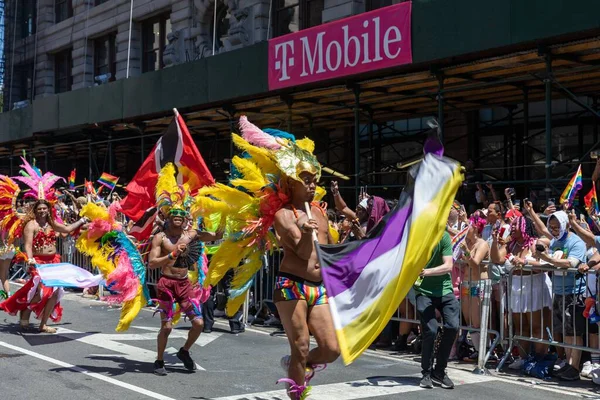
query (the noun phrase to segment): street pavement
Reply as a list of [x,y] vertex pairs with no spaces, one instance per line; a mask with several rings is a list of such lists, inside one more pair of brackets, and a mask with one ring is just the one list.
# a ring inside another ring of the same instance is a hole
[[[272,336],[265,330],[248,328],[243,334],[231,335],[225,321],[217,323],[212,333],[203,335],[192,349],[192,355],[198,366],[197,372],[189,373],[174,355],[185,340],[189,323],[181,322],[171,334],[166,361],[169,375],[163,378],[152,374],[159,319],[148,309],[143,310],[126,333],[114,332],[120,310],[74,293],[68,293],[62,303],[65,310],[58,334],[22,334],[18,329],[16,317],[0,314],[0,399],[98,399],[123,400],[144,399],[283,400],[287,398],[282,387],[275,382],[284,375],[279,365],[280,358],[289,352],[286,337]],[[369,351],[348,368],[339,361],[317,374],[313,381],[312,400],[381,399],[479,399],[483,398],[533,400],[558,400],[566,397],[597,398],[591,383],[582,384],[589,389],[584,392],[536,383],[524,378],[476,375],[466,370],[451,368],[448,373],[458,386],[453,390],[436,389],[428,390],[419,388],[420,370],[418,363],[381,352]]]

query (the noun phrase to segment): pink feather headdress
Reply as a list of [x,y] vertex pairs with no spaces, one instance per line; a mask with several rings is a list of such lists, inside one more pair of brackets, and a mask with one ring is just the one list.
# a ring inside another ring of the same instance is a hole
[[17,176],[13,178],[27,185],[30,189],[25,195],[25,197],[32,198],[39,200],[46,200],[52,203],[57,200],[54,189],[51,187],[60,180],[62,180],[66,182],[64,178],[57,176],[50,172],[46,172],[43,176],[39,169],[29,164],[25,158],[21,157],[23,163],[20,167],[24,170],[21,172],[22,176]]

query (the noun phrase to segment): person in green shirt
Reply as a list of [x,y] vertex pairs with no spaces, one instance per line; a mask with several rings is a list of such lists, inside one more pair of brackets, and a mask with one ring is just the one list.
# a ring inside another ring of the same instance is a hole
[[[446,373],[446,367],[454,341],[458,332],[460,305],[453,292],[451,273],[453,265],[453,253],[450,235],[445,231],[440,241],[434,249],[432,257],[422,271],[415,285],[416,297],[416,307],[421,319],[422,345],[422,359],[421,364],[423,376],[419,387],[426,388],[433,388],[434,383],[446,389],[454,389],[454,384]],[[436,309],[440,311],[443,321],[443,334],[438,348],[435,366],[432,369],[434,348],[434,342],[438,328],[438,323],[436,317]]]

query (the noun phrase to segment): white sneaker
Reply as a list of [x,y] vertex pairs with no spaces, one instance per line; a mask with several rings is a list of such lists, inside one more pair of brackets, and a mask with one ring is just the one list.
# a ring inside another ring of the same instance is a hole
[[557,363],[555,363],[553,368],[555,372],[565,367],[567,364],[566,360],[562,359]]
[[289,368],[291,357],[290,355],[285,355],[287,356],[282,357],[280,361],[280,365],[282,369],[283,369],[287,376]]
[[514,370],[518,370],[522,369],[525,362],[524,358],[518,357],[508,366],[509,369]]
[[593,370],[597,368],[589,361],[586,361],[583,365],[580,375],[582,377],[590,378],[590,375]]

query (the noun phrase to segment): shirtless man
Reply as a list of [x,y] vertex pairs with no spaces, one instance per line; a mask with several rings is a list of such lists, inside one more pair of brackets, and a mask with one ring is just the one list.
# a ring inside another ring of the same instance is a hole
[[[190,355],[189,350],[199,337],[204,326],[200,304],[198,300],[198,287],[194,287],[188,278],[188,265],[181,265],[188,249],[188,245],[198,241],[208,242],[222,239],[223,232],[211,233],[187,229],[188,212],[184,208],[173,207],[169,212],[164,231],[154,235],[149,256],[149,269],[161,268],[161,276],[157,285],[157,296],[161,310],[161,327],[157,340],[157,359],[154,364],[154,373],[161,376],[167,375],[163,357],[169,335],[172,330],[173,308],[174,301],[178,303],[182,312],[190,319],[192,326],[188,334],[188,338],[183,347],[178,351],[177,356],[184,364],[185,368],[191,371],[196,370],[196,365]],[[195,264],[192,268],[198,268]]]
[[[37,273],[35,268],[36,264],[60,263],[61,259],[59,254],[57,254],[56,241],[57,234],[70,234],[84,226],[86,220],[83,218],[72,224],[66,226],[55,221],[52,215],[50,203],[45,200],[39,200],[34,203],[30,212],[26,218],[26,222],[23,233],[24,239],[24,249],[28,260],[30,280],[12,296],[0,305],[1,309],[13,315],[20,310],[20,325],[23,330],[29,330],[29,319],[32,310],[40,320],[39,331],[47,333],[56,333],[56,329],[46,326],[49,316],[54,321],[58,322],[63,314],[59,302],[63,292],[62,288],[52,288],[36,282]],[[36,295],[28,302],[28,292],[34,288]]]
[[[323,283],[317,255],[313,241],[313,231],[317,234],[318,242],[325,244],[330,243],[327,216],[318,206],[311,205],[312,218],[308,217],[305,211],[305,203],[311,203],[314,197],[317,181],[316,175],[305,171],[299,174],[301,181],[287,178],[291,200],[291,204],[276,213],[274,225],[285,254],[276,280],[274,299],[291,348],[291,356],[282,357],[281,364],[290,379],[283,380],[291,384],[288,393],[291,399],[300,398],[313,374],[313,366],[330,363],[339,357],[339,349]],[[318,346],[309,351],[309,331],[314,335]]]

